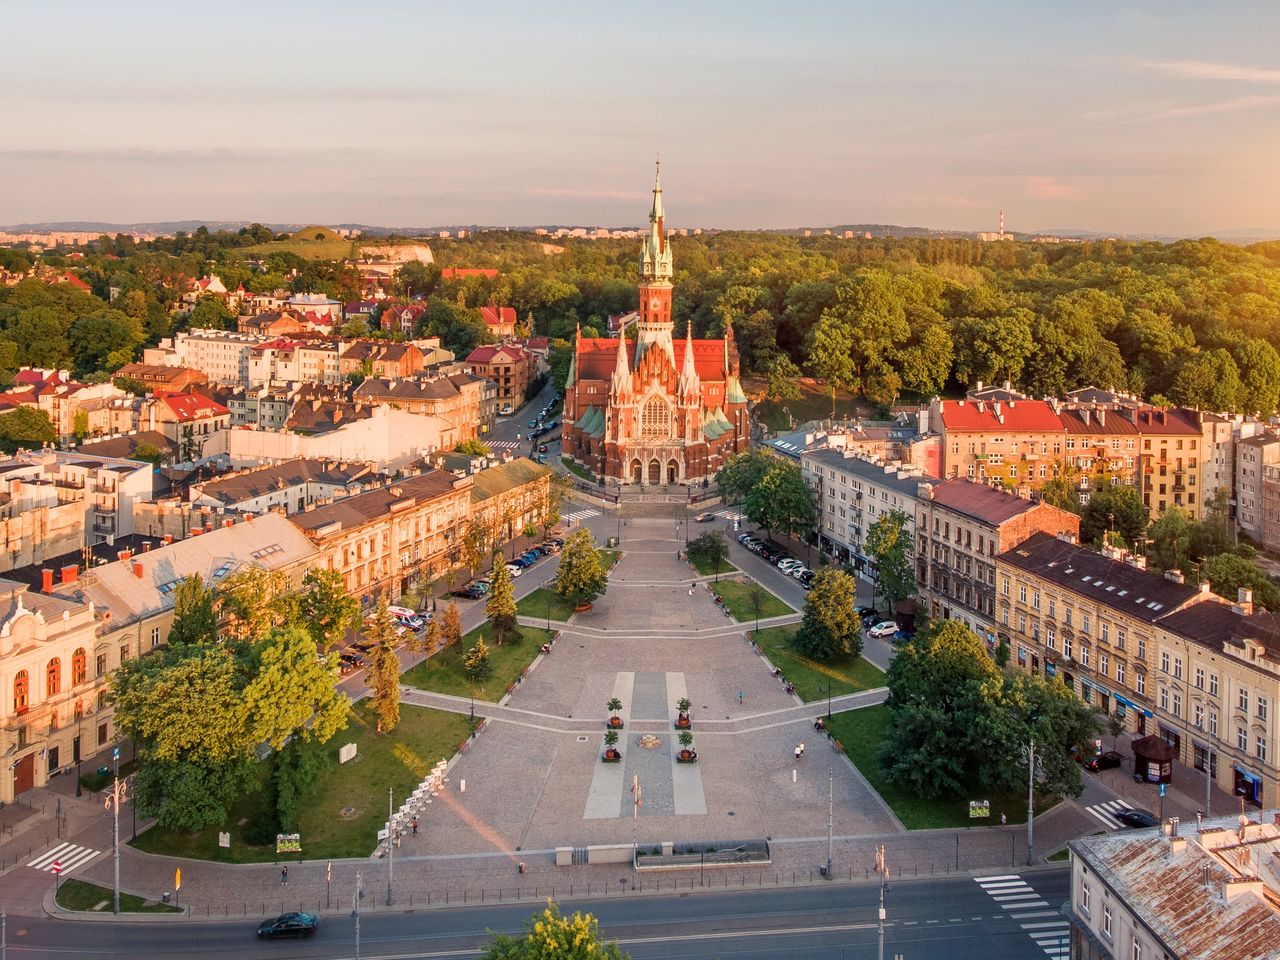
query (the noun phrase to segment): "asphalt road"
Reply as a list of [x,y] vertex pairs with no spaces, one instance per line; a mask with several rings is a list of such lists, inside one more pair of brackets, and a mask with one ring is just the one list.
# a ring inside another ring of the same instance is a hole
[[[878,944],[876,917],[879,888],[872,883],[655,897],[630,897],[560,905],[567,914],[578,908],[596,914],[604,934],[637,960],[711,960],[748,957],[757,960],[876,957]],[[266,942],[254,940],[255,920],[214,923],[122,923],[8,919],[8,950],[13,957],[182,957],[186,960],[223,957],[336,960],[354,957],[354,920],[325,916],[313,940]],[[1046,954],[1014,918],[970,877],[893,883],[888,891],[885,957],[906,960],[1043,960]],[[362,959],[471,958],[494,931],[518,933],[538,907],[529,903],[385,915],[361,914]],[[1063,869],[1025,874],[1024,878],[1054,911],[1067,898],[1069,873]]]

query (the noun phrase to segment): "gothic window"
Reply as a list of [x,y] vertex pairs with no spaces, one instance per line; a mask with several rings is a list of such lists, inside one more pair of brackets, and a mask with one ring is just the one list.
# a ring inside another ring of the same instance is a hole
[[46,695],[52,697],[60,692],[61,674],[61,670],[60,659],[55,657],[49,660],[47,667],[47,674]]
[[669,408],[662,398],[653,395],[645,404],[642,410],[641,425],[642,436],[653,437],[665,437],[669,435],[671,417]]

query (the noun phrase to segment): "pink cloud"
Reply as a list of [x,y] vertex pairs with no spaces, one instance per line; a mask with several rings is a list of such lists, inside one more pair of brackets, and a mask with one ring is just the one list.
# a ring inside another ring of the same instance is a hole
[[1028,194],[1033,197],[1049,199],[1059,199],[1072,197],[1078,194],[1078,188],[1049,176],[1030,176],[1025,179],[1025,187]]

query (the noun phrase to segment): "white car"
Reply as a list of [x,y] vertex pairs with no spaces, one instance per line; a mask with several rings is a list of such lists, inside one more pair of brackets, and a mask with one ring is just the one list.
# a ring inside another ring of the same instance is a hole
[[506,567],[509,573],[513,579],[518,578],[523,574],[525,568],[512,564],[507,564]]
[[789,575],[793,578],[798,580],[802,578],[805,573],[811,572],[807,567],[802,564],[802,565],[793,568],[789,571]]
[[894,621],[882,621],[869,628],[868,633],[869,637],[880,639],[893,637],[897,632],[899,628],[898,624]]
[[782,572],[789,574],[794,570],[798,568],[803,568],[803,562],[793,559],[783,559],[776,564]]

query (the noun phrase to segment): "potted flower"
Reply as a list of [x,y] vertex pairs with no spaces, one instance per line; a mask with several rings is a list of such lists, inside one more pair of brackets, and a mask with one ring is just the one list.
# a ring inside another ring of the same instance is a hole
[[608,726],[615,729],[623,727],[624,723],[618,713],[622,708],[622,702],[616,697],[609,700],[607,704],[607,708],[611,715],[608,720]]
[[606,748],[602,758],[604,762],[611,763],[615,763],[621,761],[621,754],[616,748],[619,736],[616,730],[608,730],[605,735],[604,742]]
[[678,715],[674,725],[680,729],[687,729],[691,727],[691,721],[689,716],[689,712],[691,708],[691,701],[687,698],[682,698],[677,702]]
[[693,736],[690,731],[684,730],[678,735],[678,740],[682,748],[678,753],[677,758],[677,762],[688,763],[692,763],[697,761],[697,752],[692,748],[693,740]]

